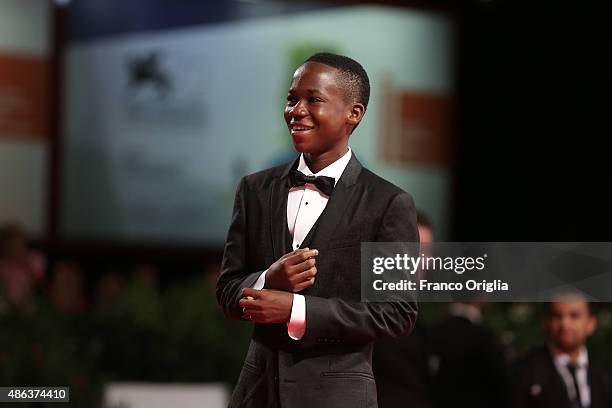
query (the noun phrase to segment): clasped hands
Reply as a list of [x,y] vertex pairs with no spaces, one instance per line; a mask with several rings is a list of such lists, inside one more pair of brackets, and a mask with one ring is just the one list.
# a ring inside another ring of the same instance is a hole
[[243,311],[243,319],[266,324],[290,322],[293,299],[293,294],[301,291],[313,285],[317,271],[315,257],[319,254],[317,249],[302,248],[284,255],[271,265],[266,274],[264,288],[260,290],[249,288],[243,289],[243,298],[238,302]]

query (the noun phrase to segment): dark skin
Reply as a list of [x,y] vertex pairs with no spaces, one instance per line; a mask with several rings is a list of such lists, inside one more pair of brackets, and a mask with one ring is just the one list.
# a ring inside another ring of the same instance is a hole
[[[298,68],[294,74],[288,93],[284,116],[296,151],[303,153],[308,167],[313,173],[317,173],[343,156],[348,150],[348,141],[352,131],[362,118],[365,112],[364,105],[348,97],[349,93],[343,86],[339,78],[337,69],[320,63],[308,62]],[[317,249],[303,248],[284,255],[271,265],[266,274],[265,288],[261,290],[249,288],[244,289],[240,305],[243,309],[243,318],[266,324],[289,322],[293,300],[293,294],[313,285],[315,281]]]
[[313,173],[318,172],[340,158],[347,152],[349,137],[353,129],[359,122],[365,112],[365,108],[363,104],[347,99],[349,94],[338,77],[339,71],[335,68],[320,63],[308,62],[297,69],[293,77],[288,93],[284,116],[291,135],[295,149],[304,154],[308,166]]
[[266,275],[266,282],[264,288],[276,289],[296,293],[314,284],[315,276],[317,272],[315,264],[316,264],[315,258],[318,254],[318,250],[314,249],[305,248],[299,249],[284,255],[271,265]]

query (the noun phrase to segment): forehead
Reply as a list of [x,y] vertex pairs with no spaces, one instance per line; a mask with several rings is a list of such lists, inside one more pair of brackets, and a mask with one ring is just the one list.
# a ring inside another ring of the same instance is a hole
[[339,70],[333,67],[324,64],[313,62],[307,62],[299,67],[295,72],[290,87],[289,91],[302,90],[316,90],[322,92],[330,92],[341,93],[343,90],[340,79]]
[[555,314],[566,313],[588,313],[588,304],[584,301],[566,301],[564,302],[554,302],[550,304],[550,312]]

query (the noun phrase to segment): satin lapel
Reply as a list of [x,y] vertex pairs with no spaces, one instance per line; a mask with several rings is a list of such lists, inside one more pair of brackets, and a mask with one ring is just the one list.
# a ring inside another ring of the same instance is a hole
[[270,215],[270,232],[272,240],[274,259],[276,260],[288,252],[291,245],[287,246],[287,237],[288,233],[287,218],[287,201],[289,189],[287,181],[287,175],[290,169],[296,165],[297,161],[294,161],[292,164],[288,165],[280,177],[276,177],[273,181],[271,187],[269,203]]

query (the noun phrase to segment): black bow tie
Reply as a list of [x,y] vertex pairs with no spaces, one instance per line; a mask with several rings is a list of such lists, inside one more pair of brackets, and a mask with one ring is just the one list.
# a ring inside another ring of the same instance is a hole
[[331,177],[323,176],[306,175],[301,172],[297,170],[292,170],[289,175],[289,187],[295,187],[302,186],[308,183],[315,185],[318,190],[327,195],[330,196],[334,188],[335,183],[335,179]]

